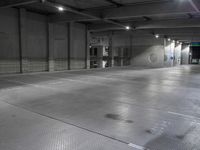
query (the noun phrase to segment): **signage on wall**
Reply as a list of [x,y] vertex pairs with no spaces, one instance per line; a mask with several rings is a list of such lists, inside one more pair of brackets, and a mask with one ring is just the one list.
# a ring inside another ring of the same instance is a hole
[[200,42],[193,42],[192,41],[191,46],[200,46]]

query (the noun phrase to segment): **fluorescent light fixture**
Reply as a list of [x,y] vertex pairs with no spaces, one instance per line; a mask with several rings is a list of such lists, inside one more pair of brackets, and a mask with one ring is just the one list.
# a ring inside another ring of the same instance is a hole
[[60,12],[64,11],[64,8],[61,6],[57,7],[57,8]]
[[130,26],[126,26],[126,30],[130,30]]
[[159,39],[158,38],[160,37],[159,34],[155,34],[155,38]]

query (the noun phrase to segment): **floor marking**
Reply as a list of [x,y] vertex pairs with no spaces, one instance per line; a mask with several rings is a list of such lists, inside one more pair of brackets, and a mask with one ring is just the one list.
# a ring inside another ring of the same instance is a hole
[[185,118],[196,119],[200,120],[200,118],[193,116],[183,114],[174,112],[168,111],[169,114],[171,114],[183,117]]
[[46,83],[49,84],[62,84],[64,82],[59,81],[58,82]]
[[[69,81],[81,83],[92,85],[97,85],[97,83],[87,82],[89,81],[84,81],[76,79],[71,79],[57,76],[50,76],[46,75],[42,76],[38,75],[36,76],[43,77],[47,77],[48,78],[61,80],[65,81]],[[98,85],[102,85],[107,86],[106,84],[98,83]]]
[[44,117],[60,122],[80,129],[91,133],[94,134],[110,139],[114,141],[120,142],[120,143],[129,145],[130,146],[134,148],[137,148],[139,150],[150,150],[148,149],[140,149],[144,147],[142,147],[138,145],[130,143],[127,142],[116,138],[108,135],[106,135],[100,132],[91,130],[87,128],[83,127],[79,125],[77,125],[73,123],[68,122],[58,118],[56,118],[47,114],[44,114],[33,110],[24,106],[22,106],[14,104],[8,102],[3,100],[3,101],[0,102],[5,103],[9,105],[10,105],[19,109],[22,109],[28,112],[30,112],[41,116]]
[[58,90],[56,88],[45,86],[37,84],[27,83],[22,81],[12,80],[4,80],[6,81],[14,83],[18,83],[24,85],[30,86],[38,88],[45,88],[54,90]]
[[139,150],[149,150],[141,146],[131,143],[129,143],[128,146],[135,148]]
[[[5,80],[4,78],[4,80],[9,82],[20,83],[20,84],[32,86],[38,88],[45,88],[57,91],[58,89],[59,91],[59,89],[51,87],[41,85],[37,84],[26,83],[26,82],[14,80]],[[166,113],[174,115],[183,117],[184,118],[195,119],[200,120],[200,118],[193,116],[183,114],[169,111],[167,112]],[[151,109],[159,111],[161,111],[160,109],[154,108],[148,108],[146,109]],[[77,81],[72,79],[72,80],[71,79],[67,79],[63,78],[63,80],[67,80],[76,81],[77,83]],[[137,106],[144,108],[146,108],[139,105],[135,104],[131,104]],[[22,89],[21,87],[17,89]],[[1,92],[5,90],[0,90]],[[51,76],[46,76],[49,77]],[[54,78],[53,76],[52,78]],[[11,89],[10,87],[9,89]]]

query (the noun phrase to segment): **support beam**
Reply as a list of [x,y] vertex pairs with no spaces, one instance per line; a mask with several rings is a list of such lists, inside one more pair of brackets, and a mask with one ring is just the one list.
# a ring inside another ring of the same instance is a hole
[[54,58],[54,29],[53,29],[54,27],[52,23],[48,23],[48,64],[49,62],[48,66],[48,70],[51,72],[55,70],[55,68],[54,63],[55,65]]
[[189,0],[189,1],[191,5],[196,11],[197,12],[198,12],[199,14],[200,10],[197,6],[193,0]]
[[109,65],[110,67],[114,67],[114,55],[113,42],[113,32],[111,31],[109,35],[109,59],[110,57],[109,62],[110,60]]
[[[78,15],[85,16],[85,17],[97,20],[101,20],[107,23],[113,24],[121,27],[126,28],[126,26],[122,24],[112,20],[103,18],[99,16],[97,16],[91,13],[88,13],[78,10],[77,9],[66,6],[63,6],[63,8],[64,10],[69,11]],[[46,5],[54,8],[58,8],[60,5],[56,3],[53,3],[47,0],[43,3]]]
[[[153,21],[143,22],[139,22],[134,24],[136,30],[141,29],[149,29],[166,28],[192,28],[190,27],[196,28],[200,27],[200,22],[198,18],[194,18],[190,19],[185,19],[167,20],[161,20]],[[89,30],[94,31],[92,32],[99,31],[118,30],[122,30],[124,28],[121,28],[115,25],[105,24],[93,24],[89,26]]]
[[148,17],[160,15],[168,15],[191,13],[196,13],[196,11],[193,6],[191,6],[189,1],[168,1],[170,2],[156,3],[152,3],[144,5],[132,5],[118,8],[108,9],[103,10],[103,17],[106,19],[122,19],[138,17],[146,16]]
[[42,0],[25,0],[21,1],[12,3],[14,2],[8,2],[4,3],[0,2],[0,8],[4,8],[15,7],[25,5],[29,5],[35,3],[42,2]]
[[148,22],[135,24],[137,30],[138,29],[148,29],[165,28],[181,28],[200,27],[200,22],[198,18],[194,18],[192,19],[184,19],[168,20],[152,21],[150,21]]
[[[69,14],[65,14],[61,15],[59,14],[50,16],[51,20],[51,21],[56,22],[60,21],[67,22],[73,18],[73,21],[87,21],[104,20],[108,20],[112,19],[117,20],[121,19],[136,18],[148,17],[150,18],[154,16],[165,15],[175,15],[179,14],[196,13],[197,11],[190,3],[188,0],[184,1],[168,1],[153,3],[149,3],[142,5],[132,5],[124,6],[116,8],[107,8],[93,12],[91,11],[81,11],[81,13],[93,15],[97,16],[99,17],[92,18],[88,16],[84,16],[84,14],[82,17],[78,16],[79,17],[70,16]],[[102,12],[103,12],[102,17],[100,17]]]
[[81,22],[96,21],[96,19],[94,19],[80,15],[75,14],[70,12],[66,12],[68,13],[65,13],[53,15],[48,16],[48,21],[53,23],[55,22],[57,23],[74,22],[72,21]]
[[26,16],[26,10],[24,9],[19,9],[19,34],[20,38],[19,36],[20,42],[20,72],[22,73],[27,72],[27,67],[26,69],[27,62],[25,54],[27,49],[27,31]]
[[124,5],[113,0],[105,0],[108,2],[118,7],[120,7]]
[[68,69],[71,70],[71,51],[73,51],[73,39],[74,41],[73,32],[73,24],[75,23],[71,22],[69,23],[68,24]]
[[86,53],[85,58],[86,69],[90,69],[90,34],[91,34],[89,30],[88,32],[88,25],[86,28],[86,48],[85,55]]

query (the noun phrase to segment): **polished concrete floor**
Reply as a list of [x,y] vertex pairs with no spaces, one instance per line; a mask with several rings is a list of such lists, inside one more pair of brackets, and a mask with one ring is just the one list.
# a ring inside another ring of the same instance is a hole
[[200,66],[180,66],[180,67],[156,69],[128,68],[117,68],[102,70],[74,71],[18,75],[0,76],[0,150],[200,150]]

